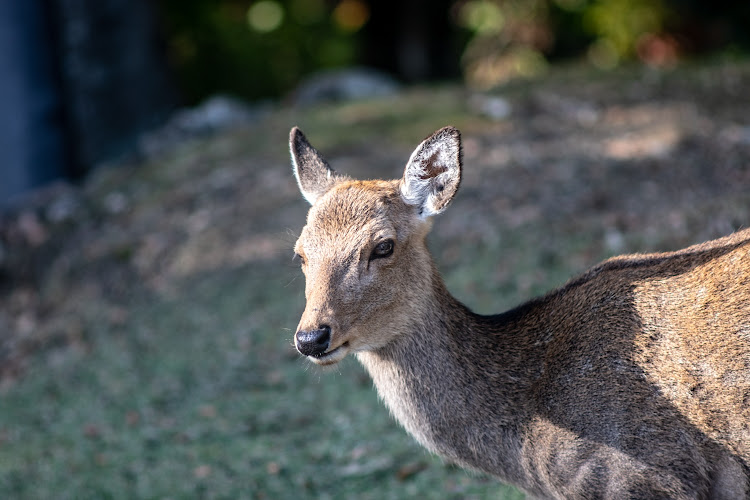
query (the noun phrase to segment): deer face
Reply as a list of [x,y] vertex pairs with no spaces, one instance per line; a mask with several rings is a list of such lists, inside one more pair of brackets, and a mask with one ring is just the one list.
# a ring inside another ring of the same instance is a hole
[[306,307],[298,327],[295,343],[299,351],[318,364],[332,364],[345,357],[348,352],[380,348],[388,343],[395,333],[388,319],[403,314],[399,298],[406,275],[416,279],[417,269],[404,269],[420,231],[413,223],[397,226],[394,221],[409,221],[408,212],[414,211],[400,199],[395,183],[363,183],[350,181],[334,187],[310,209],[308,222],[295,246],[295,253],[299,255],[306,278]]
[[456,192],[460,178],[460,151],[458,132],[454,129],[443,129],[424,141],[409,160],[403,180],[395,181],[354,181],[336,174],[296,127],[289,137],[295,173],[303,195],[312,205],[306,224],[295,246],[306,278],[305,294],[307,303],[295,336],[295,344],[298,350],[314,362],[323,365],[335,364],[351,352],[374,350],[384,347],[404,332],[431,284],[431,261],[423,240],[430,226],[428,217],[443,210]]

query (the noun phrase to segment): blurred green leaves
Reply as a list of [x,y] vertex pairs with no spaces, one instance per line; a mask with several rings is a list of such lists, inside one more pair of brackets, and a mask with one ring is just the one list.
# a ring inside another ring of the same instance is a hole
[[[445,38],[457,40],[460,65],[467,84],[485,89],[518,77],[532,77],[544,73],[552,60],[581,59],[600,69],[610,69],[633,60],[652,66],[671,66],[683,57],[716,49],[747,50],[750,42],[746,26],[750,19],[750,4],[719,7],[692,0],[454,0],[430,7],[439,11],[424,12],[424,5],[415,0],[403,0],[384,5],[372,0],[159,0],[171,59],[188,103],[193,103],[219,91],[250,99],[277,97],[292,90],[302,77],[318,70],[372,62],[391,69],[396,67],[386,62],[412,52],[415,46],[437,46]],[[436,19],[450,19],[451,32],[431,33],[424,25]],[[457,65],[458,61],[439,70],[424,72],[436,76]],[[426,66],[429,61],[415,61]],[[381,15],[373,14],[377,7]]]
[[646,37],[659,34],[663,31],[666,11],[662,3],[658,0],[599,0],[591,3],[582,14],[583,27],[585,31],[592,35],[594,39],[588,50],[588,58],[594,65],[604,68],[610,68],[616,66],[620,61],[634,58],[638,56],[637,47],[640,41]]
[[164,22],[170,59],[188,103],[195,103],[209,95],[222,92],[250,99],[277,96],[291,90],[302,76],[319,69],[344,66],[356,62],[359,45],[358,31],[365,24],[369,11],[366,4],[359,0],[344,0],[333,5],[323,0],[262,0],[254,2],[246,0],[160,0],[161,13]]
[[459,0],[454,3],[453,16],[455,24],[469,33],[461,63],[466,82],[481,89],[491,87],[513,78],[534,76],[544,72],[548,61],[567,59],[581,59],[600,69],[610,69],[624,63],[636,62],[655,67],[673,66],[679,59],[698,54],[718,51],[732,53],[749,50],[750,42],[746,26],[750,19],[750,4],[717,5],[693,0]]
[[637,60],[656,65],[672,64],[678,57],[675,40],[664,34],[667,19],[672,12],[659,0],[466,0],[458,3],[455,13],[456,23],[471,34],[463,54],[462,66],[468,83],[478,87],[490,87],[512,78],[536,76],[546,69],[548,58],[563,56],[583,56],[596,67],[610,69],[625,61]]
[[284,9],[277,1],[271,0],[263,0],[250,6],[247,12],[247,17],[248,23],[251,29],[261,33],[265,33],[273,31],[279,27],[282,23],[284,18]]
[[546,69],[547,63],[543,54],[548,50],[554,38],[549,21],[549,6],[547,0],[469,0],[457,3],[456,16],[456,23],[470,31],[471,36],[463,52],[461,63],[466,82],[475,87],[487,88],[517,76],[528,77],[539,75]]
[[505,19],[502,10],[498,4],[489,0],[471,0],[460,6],[458,13],[458,21],[461,26],[479,35],[497,34],[501,32],[505,23]]

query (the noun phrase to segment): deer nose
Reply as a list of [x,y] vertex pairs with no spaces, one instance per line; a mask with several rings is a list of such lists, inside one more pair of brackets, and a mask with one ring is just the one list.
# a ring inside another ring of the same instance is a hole
[[328,348],[330,344],[331,334],[331,328],[327,325],[322,325],[317,329],[306,331],[298,331],[296,334],[296,346],[299,352],[304,355],[317,357],[322,355]]

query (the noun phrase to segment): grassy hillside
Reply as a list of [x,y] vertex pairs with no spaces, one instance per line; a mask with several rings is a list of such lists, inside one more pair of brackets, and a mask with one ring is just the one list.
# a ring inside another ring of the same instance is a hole
[[[750,64],[714,63],[662,72],[632,69],[606,74],[559,68],[543,80],[515,84],[481,97],[454,86],[412,88],[392,98],[301,109],[281,108],[248,127],[187,143],[167,154],[123,168],[98,170],[81,188],[59,188],[4,216],[0,282],[0,498],[284,499],[521,498],[520,494],[490,478],[460,470],[424,452],[390,417],[354,359],[330,371],[311,366],[292,349],[292,334],[303,308],[303,279],[290,251],[307,209],[292,177],[286,144],[289,128],[297,124],[338,170],[360,177],[396,177],[419,140],[448,123],[463,130],[465,178],[454,205],[438,219],[429,244],[452,292],[478,312],[497,312],[556,286],[611,254],[674,249],[750,226],[750,100]],[[501,96],[513,112],[494,121],[480,111]]]

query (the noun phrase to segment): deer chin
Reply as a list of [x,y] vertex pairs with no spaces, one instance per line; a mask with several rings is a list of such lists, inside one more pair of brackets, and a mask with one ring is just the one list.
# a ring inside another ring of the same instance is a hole
[[309,359],[316,364],[323,366],[332,366],[345,358],[350,351],[350,347],[348,342],[344,342],[343,344],[318,356],[308,356]]

